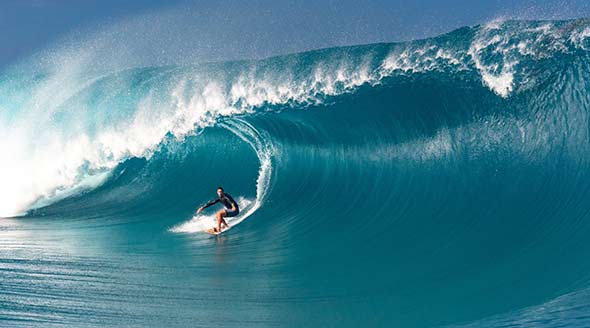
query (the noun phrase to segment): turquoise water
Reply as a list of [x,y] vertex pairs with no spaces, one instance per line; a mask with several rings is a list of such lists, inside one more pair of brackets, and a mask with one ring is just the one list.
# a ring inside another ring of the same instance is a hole
[[[167,327],[206,326],[315,326],[356,327],[587,326],[590,287],[590,216],[589,66],[590,24],[585,20],[542,22],[507,21],[463,28],[435,38],[404,43],[364,45],[315,51],[260,60],[173,67],[149,67],[97,73],[85,72],[84,65],[63,59],[42,69],[16,68],[0,76],[0,136],[3,156],[0,219],[0,325],[36,327],[73,326]],[[232,229],[217,238],[204,233],[215,210],[194,216],[195,209],[213,197],[219,184],[241,204],[241,216],[230,222]]]

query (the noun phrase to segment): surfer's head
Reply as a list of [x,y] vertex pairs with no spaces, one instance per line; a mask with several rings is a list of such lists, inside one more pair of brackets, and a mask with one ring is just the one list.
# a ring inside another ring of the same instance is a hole
[[223,188],[220,185],[217,189],[217,193],[219,197],[223,196],[224,192]]

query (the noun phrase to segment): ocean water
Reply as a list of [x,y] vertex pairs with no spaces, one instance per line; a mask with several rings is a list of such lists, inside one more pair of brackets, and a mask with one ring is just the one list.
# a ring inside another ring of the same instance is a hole
[[[19,65],[0,74],[0,217],[0,324],[4,327],[269,327],[557,327],[590,326],[590,288],[590,20],[566,21],[500,21],[459,29],[439,37],[402,43],[375,44],[327,49],[257,60],[99,71],[88,65],[89,58],[61,52],[38,65]],[[231,229],[218,237],[202,232],[213,225],[214,208],[196,216],[195,209],[214,197],[219,184],[240,203],[241,214],[230,221]]]

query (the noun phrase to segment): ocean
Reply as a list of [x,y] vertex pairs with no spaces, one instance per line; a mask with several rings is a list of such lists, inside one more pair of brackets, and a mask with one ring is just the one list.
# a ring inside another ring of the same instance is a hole
[[[256,60],[129,68],[102,72],[72,58],[54,58],[41,68],[24,65],[0,73],[0,217],[0,323],[1,327],[277,327],[590,327],[590,20],[560,21],[496,21],[421,40],[331,48]],[[197,208],[215,197],[218,185],[239,202],[241,215],[230,220],[231,229],[217,237],[203,232],[214,224],[215,207],[196,215]]]

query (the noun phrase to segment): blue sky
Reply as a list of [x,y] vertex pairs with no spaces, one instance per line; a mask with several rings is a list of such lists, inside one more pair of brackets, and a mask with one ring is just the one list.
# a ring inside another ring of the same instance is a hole
[[66,40],[81,40],[96,36],[96,31],[107,31],[101,36],[123,43],[134,42],[148,56],[160,55],[191,60],[210,60],[260,57],[325,47],[366,43],[399,41],[437,35],[465,25],[473,25],[497,18],[538,19],[558,19],[590,16],[590,0],[547,0],[543,1],[523,0],[421,0],[412,1],[392,0],[316,0],[282,1],[254,0],[248,1],[122,0],[0,0],[0,69]]

